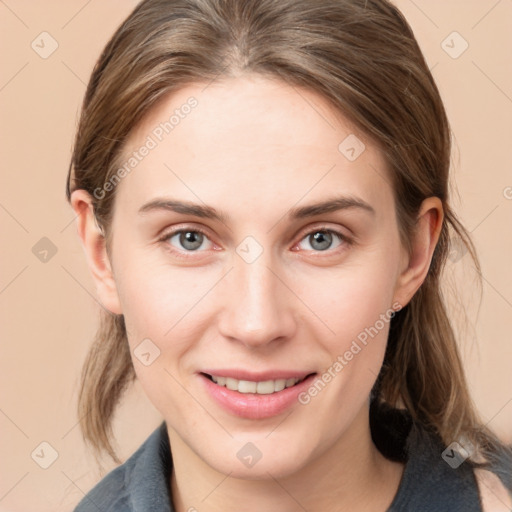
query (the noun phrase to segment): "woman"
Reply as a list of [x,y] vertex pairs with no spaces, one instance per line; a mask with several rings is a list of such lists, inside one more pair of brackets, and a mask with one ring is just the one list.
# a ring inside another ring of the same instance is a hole
[[136,453],[91,490],[75,510],[224,511],[228,510],[317,511],[492,510],[510,500],[512,451],[481,423],[470,399],[450,322],[440,293],[441,273],[454,235],[464,242],[479,269],[470,238],[450,207],[448,193],[450,146],[449,126],[439,93],[411,30],[402,15],[386,0],[148,0],[141,2],[110,40],[95,68],[86,93],[68,180],[67,196],[78,217],[78,230],[104,311],[101,326],[84,367],[79,405],[83,435],[97,451],[106,450],[119,463],[111,444],[111,418],[123,391],[135,377],[165,420]]

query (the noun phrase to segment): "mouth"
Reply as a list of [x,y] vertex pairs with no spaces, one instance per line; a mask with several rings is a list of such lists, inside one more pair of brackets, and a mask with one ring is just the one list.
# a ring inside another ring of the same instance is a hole
[[230,377],[220,376],[203,373],[201,374],[219,386],[224,387],[230,390],[245,394],[253,393],[251,394],[267,395],[277,393],[281,391],[295,386],[299,384],[316,373],[310,373],[303,377],[295,377],[284,379],[274,379],[258,381],[240,380]]
[[296,372],[268,372],[256,374],[251,372],[232,370],[212,371],[200,372],[198,374],[206,393],[214,403],[225,411],[236,416],[252,420],[261,420],[277,416],[300,402],[297,397],[311,385],[318,373]]

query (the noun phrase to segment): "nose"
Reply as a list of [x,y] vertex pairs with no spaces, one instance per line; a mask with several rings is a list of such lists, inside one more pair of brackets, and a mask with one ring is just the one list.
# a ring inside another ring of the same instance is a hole
[[256,261],[249,263],[235,255],[234,268],[223,280],[222,289],[218,291],[223,296],[219,324],[220,334],[226,338],[241,343],[250,348],[264,347],[272,342],[282,341],[293,336],[296,328],[296,321],[293,307],[299,302],[292,291],[286,275],[278,270],[264,251]]

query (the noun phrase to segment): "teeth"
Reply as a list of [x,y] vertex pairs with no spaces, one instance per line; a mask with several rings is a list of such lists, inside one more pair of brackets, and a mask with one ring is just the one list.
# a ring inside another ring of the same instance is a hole
[[235,378],[216,376],[212,375],[211,377],[214,382],[219,385],[238,392],[243,393],[270,394],[277,392],[294,385],[301,380],[297,378],[281,379],[256,382],[252,381],[233,379]]

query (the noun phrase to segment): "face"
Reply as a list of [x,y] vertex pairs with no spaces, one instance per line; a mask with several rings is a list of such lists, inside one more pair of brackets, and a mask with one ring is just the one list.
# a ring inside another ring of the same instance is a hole
[[369,394],[382,365],[392,308],[399,309],[397,283],[403,261],[392,193],[382,155],[367,138],[334,113],[319,95],[260,77],[245,77],[188,86],[159,104],[132,133],[124,152],[128,170],[116,188],[111,261],[120,308],[125,318],[135,371],[148,397],[165,419],[172,434],[215,470],[246,478],[289,475],[343,443],[354,443],[364,433]]

